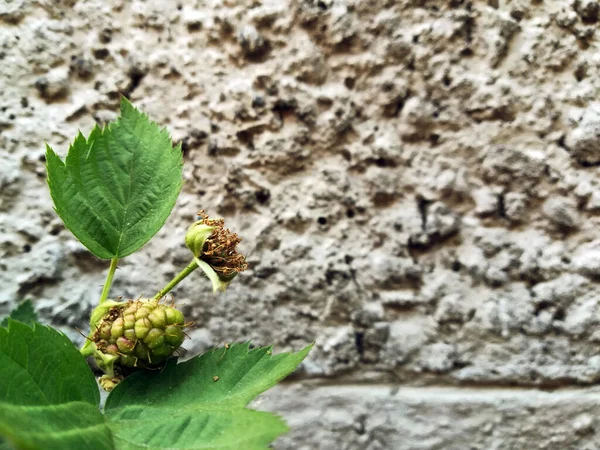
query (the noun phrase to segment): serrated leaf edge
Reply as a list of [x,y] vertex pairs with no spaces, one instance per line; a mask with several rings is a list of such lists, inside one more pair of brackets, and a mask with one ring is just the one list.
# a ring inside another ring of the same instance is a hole
[[[125,96],[121,96],[120,103],[120,113],[116,120],[109,123],[101,127],[96,124],[92,129],[87,139],[79,129],[76,139],[70,145],[64,162],[50,146],[48,143],[45,143],[46,149],[46,162],[47,182],[53,202],[53,208],[56,213],[75,237],[75,238],[82,242],[71,229],[78,227],[68,223],[58,211],[56,207],[55,191],[56,185],[51,182],[49,166],[51,158],[60,163],[61,169],[66,170],[71,149],[77,140],[81,138],[87,146],[94,133],[99,133],[101,137],[106,133],[111,131],[113,126],[121,120],[125,114],[125,109],[130,113],[137,113],[158,128],[158,132],[172,141],[172,137],[166,127],[160,127],[157,123],[150,119],[149,115],[134,107]],[[151,236],[144,242],[136,248],[132,250],[127,248],[116,255],[95,239],[91,239],[94,244],[91,248],[81,242],[89,251],[99,258],[103,259],[122,258],[131,254],[138,250],[149,242],[164,225],[168,219],[176,203],[184,183],[183,177],[178,181],[177,194],[169,205],[169,213],[160,224],[155,234]],[[174,146],[171,145],[170,151],[174,154],[180,156],[177,165],[180,169],[184,165],[181,141]],[[92,149],[95,141],[92,141],[88,150],[88,154]],[[122,229],[119,238],[119,246],[124,232]],[[106,221],[98,220],[103,223]]]

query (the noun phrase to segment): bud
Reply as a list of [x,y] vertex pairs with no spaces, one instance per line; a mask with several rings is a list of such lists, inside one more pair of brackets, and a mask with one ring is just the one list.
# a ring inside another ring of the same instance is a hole
[[89,340],[95,347],[92,353],[98,365],[107,375],[102,382],[109,388],[113,388],[120,376],[136,369],[159,367],[180,347],[185,337],[183,330],[184,326],[184,315],[174,307],[165,305],[154,299],[141,299],[136,301],[120,302],[111,302],[108,310],[104,305],[98,308],[104,308],[104,315],[97,317],[97,321],[94,325],[95,329],[90,335]]
[[199,214],[200,220],[191,225],[186,235],[186,243],[194,255],[194,260],[212,282],[213,292],[224,291],[228,285],[238,273],[243,271],[248,267],[245,257],[237,252],[237,246],[241,240],[238,235],[224,228],[224,219],[211,219],[201,210]]

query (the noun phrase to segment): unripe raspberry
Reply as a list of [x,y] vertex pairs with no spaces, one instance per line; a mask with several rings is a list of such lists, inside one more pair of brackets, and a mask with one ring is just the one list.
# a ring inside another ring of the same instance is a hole
[[162,304],[157,300],[151,299],[141,299],[124,303],[114,303],[99,321],[96,326],[96,330],[91,336],[92,341],[96,344],[95,356],[99,366],[113,378],[117,369],[118,374],[139,368],[160,366],[177,350],[184,340],[184,318],[182,313],[173,307]]

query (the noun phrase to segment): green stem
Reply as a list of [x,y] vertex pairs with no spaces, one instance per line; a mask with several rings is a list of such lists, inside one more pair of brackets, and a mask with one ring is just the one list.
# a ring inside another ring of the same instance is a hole
[[109,292],[113,279],[117,266],[119,259],[114,257],[111,261],[108,274],[103,288],[99,304],[103,304],[107,300]]
[[154,296],[154,299],[159,299],[163,297],[192,272],[199,267],[195,260],[191,260],[193,261],[184,269],[172,280],[161,290]]

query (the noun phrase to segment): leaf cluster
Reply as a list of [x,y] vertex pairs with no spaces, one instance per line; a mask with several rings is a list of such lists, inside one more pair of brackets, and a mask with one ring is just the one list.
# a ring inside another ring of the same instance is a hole
[[[173,358],[160,370],[138,370],[115,387],[102,408],[97,381],[82,354],[63,333],[38,323],[32,302],[24,302],[7,318],[0,323],[0,450],[16,449],[39,450],[142,450],[160,449],[213,450],[263,450],[278,436],[287,431],[285,423],[276,415],[246,408],[249,402],[295,370],[311,348],[273,356],[269,347],[251,349],[249,343],[216,348],[182,363]],[[55,209],[69,230],[97,257],[112,260],[97,312],[108,307],[107,296],[118,260],[138,250],[154,236],[167,220],[182,186],[182,155],[180,146],[173,146],[170,135],[122,98],[120,118],[103,128],[96,126],[87,139],[79,132],[64,161],[49,145],[46,152],[48,182]],[[234,251],[239,239],[221,225],[221,233],[204,235],[202,243],[211,235],[228,245],[208,247],[211,267],[202,269],[211,276],[218,268],[226,278],[212,284],[223,287],[244,267],[245,259]],[[203,264],[194,252],[196,264],[190,271]]]
[[49,327],[36,323],[29,325],[11,318],[0,329],[0,449],[78,450],[85,448],[102,450],[165,449],[263,450],[278,436],[287,431],[285,423],[274,414],[247,409],[246,405],[257,396],[291,373],[309,352],[308,347],[297,353],[285,353],[273,356],[269,347],[250,349],[248,342],[211,350],[180,364],[173,358],[162,371],[140,371],[127,378],[110,393],[101,411],[98,387],[93,374],[83,358],[65,335]]

